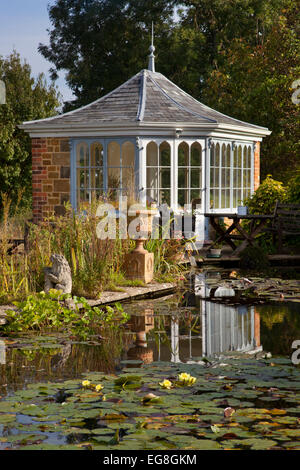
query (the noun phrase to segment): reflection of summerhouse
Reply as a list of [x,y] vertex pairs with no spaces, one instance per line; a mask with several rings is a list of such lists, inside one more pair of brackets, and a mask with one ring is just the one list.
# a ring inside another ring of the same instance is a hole
[[148,70],[141,71],[112,92],[92,103],[74,111],[51,118],[23,123],[21,127],[32,136],[33,172],[33,209],[36,222],[51,212],[62,213],[64,201],[70,200],[75,209],[83,202],[87,202],[108,192],[114,199],[124,194],[145,203],[154,201],[159,205],[166,203],[177,213],[181,213],[186,203],[197,209],[199,220],[203,220],[204,212],[214,211],[227,213],[236,211],[237,207],[259,184],[259,167],[260,143],[263,137],[270,134],[268,129],[243,122],[220,113],[200,103],[182,90],[160,73],[155,72],[152,46]]

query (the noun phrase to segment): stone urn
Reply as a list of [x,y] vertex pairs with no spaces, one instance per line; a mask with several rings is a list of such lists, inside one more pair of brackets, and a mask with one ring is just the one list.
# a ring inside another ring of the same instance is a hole
[[152,209],[141,209],[136,212],[137,217],[139,217],[139,223],[136,231],[142,235],[135,237],[136,245],[133,251],[126,255],[124,266],[126,277],[131,280],[140,280],[147,284],[153,280],[154,264],[154,254],[147,251],[144,247],[144,243],[149,235],[152,231],[152,222],[155,211]]

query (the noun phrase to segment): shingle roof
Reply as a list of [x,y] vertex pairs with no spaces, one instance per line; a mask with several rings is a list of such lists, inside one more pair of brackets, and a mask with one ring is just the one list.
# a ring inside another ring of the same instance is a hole
[[149,70],[142,70],[126,82],[105,96],[88,105],[73,111],[51,118],[23,123],[22,128],[39,128],[68,127],[74,125],[102,124],[139,123],[187,123],[204,124],[225,124],[256,129],[262,129],[261,127],[234,119],[210,108],[201,103],[182,90],[163,75]]

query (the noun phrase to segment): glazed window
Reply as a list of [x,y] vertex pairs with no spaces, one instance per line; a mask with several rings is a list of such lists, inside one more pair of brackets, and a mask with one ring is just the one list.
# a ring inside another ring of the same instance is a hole
[[148,203],[155,202],[159,205],[165,203],[170,205],[171,201],[171,150],[170,145],[166,142],[161,143],[159,147],[155,142],[150,142],[147,146],[147,158],[146,162],[147,168],[147,180],[146,184],[147,186],[146,190]]
[[252,167],[252,151],[250,145],[235,145],[233,151],[231,150],[232,146],[228,143],[214,143],[211,145],[210,158],[210,208],[218,210],[227,209],[235,210],[251,193],[252,185],[251,181]]
[[93,199],[100,197],[103,192],[103,146],[99,143],[94,143],[89,147],[87,143],[83,142],[77,145],[76,160],[76,170],[77,192],[77,205],[79,205],[86,202],[91,203]]
[[189,204],[194,202],[201,203],[202,173],[202,150],[201,146],[198,142],[194,142],[190,147],[186,142],[182,142],[178,147],[178,205],[183,208],[185,204]]

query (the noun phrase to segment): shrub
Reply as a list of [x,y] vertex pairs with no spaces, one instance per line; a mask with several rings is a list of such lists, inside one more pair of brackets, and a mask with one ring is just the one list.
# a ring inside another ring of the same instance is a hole
[[250,214],[271,214],[274,212],[276,201],[285,202],[287,197],[286,190],[281,182],[272,179],[271,175],[268,175],[258,188],[253,195],[248,198],[243,203],[248,206]]
[[253,246],[249,246],[241,253],[240,258],[240,268],[242,269],[249,270],[247,269],[254,270],[259,272],[264,271],[269,268],[269,261],[265,251],[260,246],[257,245]]
[[298,170],[297,174],[291,179],[288,185],[287,190],[287,202],[290,203],[300,204],[300,170]]

